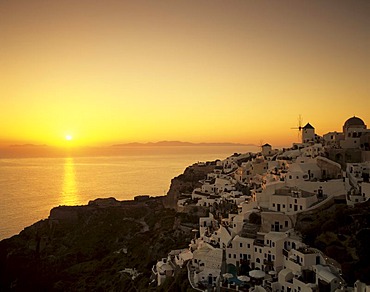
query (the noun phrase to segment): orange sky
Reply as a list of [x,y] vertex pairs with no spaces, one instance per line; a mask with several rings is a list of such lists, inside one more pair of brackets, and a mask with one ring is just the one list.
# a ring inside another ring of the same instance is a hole
[[10,0],[0,2],[0,145],[29,143],[61,146],[66,144],[65,135],[72,135],[74,145],[102,145],[138,141],[179,140],[197,142],[225,142],[258,143],[262,140],[275,146],[288,145],[297,139],[297,133],[289,128],[296,126],[298,115],[302,115],[304,122],[311,122],[319,135],[334,130],[340,131],[345,120],[354,115],[359,116],[370,126],[370,2],[366,0],[350,1],[314,1],[190,0],[182,1],[140,0],[130,1],[108,0],[57,0]]

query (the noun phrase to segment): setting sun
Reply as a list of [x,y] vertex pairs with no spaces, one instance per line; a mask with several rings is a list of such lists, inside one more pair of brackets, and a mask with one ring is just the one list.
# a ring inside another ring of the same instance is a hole
[[[0,145],[29,144],[95,146],[134,142],[153,142],[163,140],[173,140],[197,142],[219,142],[258,143],[261,139],[275,146],[288,145],[297,139],[297,133],[289,129],[296,126],[297,116],[301,114],[305,122],[311,122],[319,134],[337,130],[350,113],[368,121],[370,104],[368,78],[370,73],[369,56],[368,1],[361,1],[349,9],[349,2],[342,0],[332,6],[327,3],[322,5],[299,1],[293,5],[260,1],[234,1],[230,6],[223,1],[186,1],[171,1],[170,6],[165,8],[153,1],[89,1],[88,7],[81,1],[0,1],[1,38],[7,40],[0,46],[0,79],[5,86],[0,86],[0,96],[8,96],[1,101],[0,130]],[[328,109],[335,114],[330,120],[327,115]],[[73,137],[66,136],[68,130],[73,130]]]
[[65,138],[67,141],[70,141],[74,138],[70,135],[66,135]]

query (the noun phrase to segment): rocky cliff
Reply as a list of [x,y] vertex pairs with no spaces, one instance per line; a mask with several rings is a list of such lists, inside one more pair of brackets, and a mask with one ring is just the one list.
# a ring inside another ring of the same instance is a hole
[[[166,256],[171,249],[186,248],[191,238],[191,228],[179,228],[183,221],[188,222],[187,215],[176,214],[173,210],[165,209],[162,202],[162,198],[151,198],[143,202],[121,202],[110,199],[90,202],[88,206],[68,207],[59,207],[52,209],[49,218],[38,222],[23,230],[20,234],[0,242],[0,291],[149,291],[156,290],[155,285],[150,285],[151,267],[159,259]],[[126,268],[134,268],[141,274],[134,279],[128,274],[122,271]],[[188,285],[185,274],[185,279],[179,280],[185,291]]]
[[370,285],[370,252],[369,248],[370,236],[370,202],[358,204],[354,207],[349,207],[345,204],[340,202],[335,202],[332,204],[328,205],[323,209],[319,209],[308,212],[304,212],[299,215],[297,219],[296,229],[302,233],[304,242],[323,251],[324,253],[335,260],[341,265],[343,276],[348,284],[352,285],[358,279]]
[[186,168],[184,173],[172,179],[171,182],[170,188],[164,201],[165,207],[177,209],[176,208],[177,201],[181,194],[186,193],[191,194],[194,189],[202,185],[198,181],[205,179],[208,173],[212,173],[216,166],[216,162],[207,162],[209,163],[198,165],[200,164],[195,164]]

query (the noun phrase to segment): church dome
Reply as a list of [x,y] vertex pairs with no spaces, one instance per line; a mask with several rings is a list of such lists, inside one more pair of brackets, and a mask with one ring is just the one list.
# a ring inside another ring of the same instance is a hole
[[343,126],[343,130],[353,127],[354,128],[365,128],[366,126],[362,119],[361,119],[357,117],[353,116],[346,121]]

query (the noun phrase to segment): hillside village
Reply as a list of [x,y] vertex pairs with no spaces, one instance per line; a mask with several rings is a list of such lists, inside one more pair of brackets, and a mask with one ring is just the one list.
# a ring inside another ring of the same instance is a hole
[[[223,160],[218,160],[212,170],[200,184],[189,193],[183,193],[175,198],[177,212],[193,212],[200,209],[207,212],[199,220],[199,228],[193,230],[194,236],[187,249],[172,250],[167,257],[159,260],[152,270],[154,278],[159,286],[169,277],[173,277],[178,267],[186,267],[192,288],[199,291],[282,291],[286,292],[311,291],[370,291],[370,282],[365,283],[358,280],[350,285],[345,280],[341,265],[320,250],[304,243],[302,231],[297,227],[297,219],[308,214],[321,214],[338,202],[354,208],[368,201],[370,197],[370,130],[360,118],[354,116],[345,121],[342,132],[331,132],[320,136],[315,133],[315,128],[309,123],[299,129],[301,136],[301,143],[294,143],[290,149],[275,149],[269,144],[262,145],[259,153],[237,153]],[[197,167],[206,167],[207,163],[198,163]],[[369,280],[370,274],[362,278]]]

